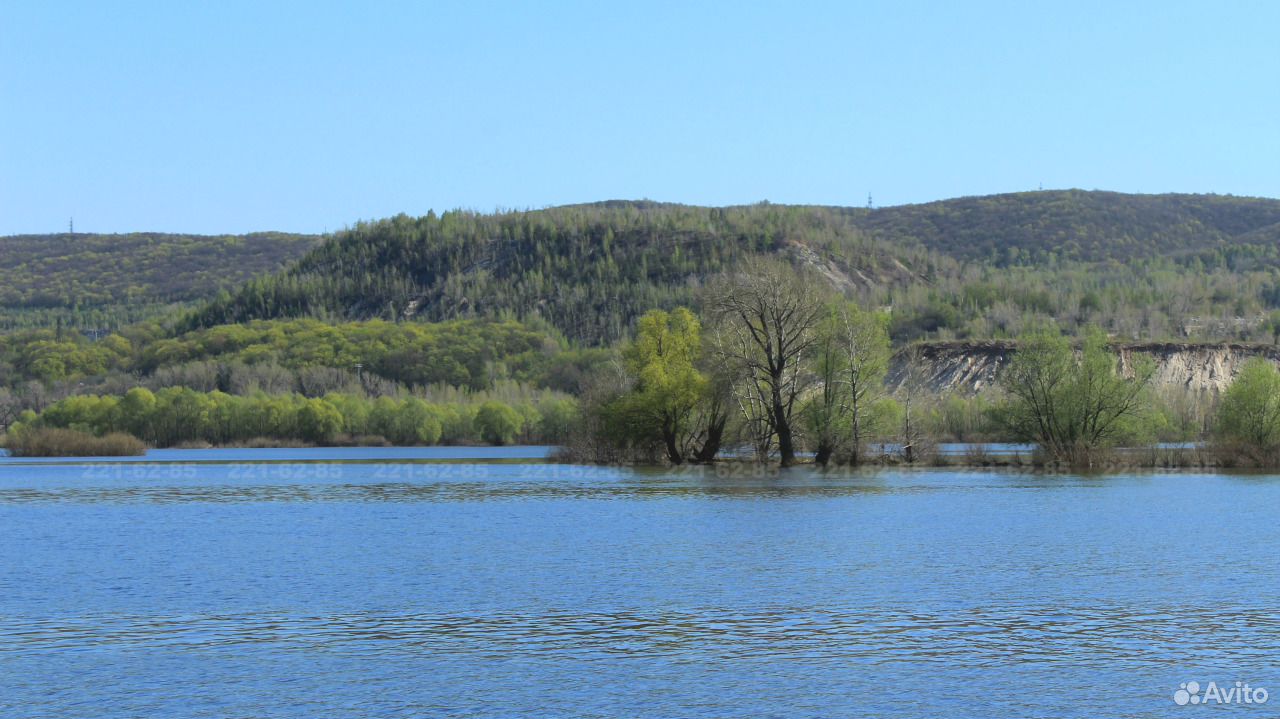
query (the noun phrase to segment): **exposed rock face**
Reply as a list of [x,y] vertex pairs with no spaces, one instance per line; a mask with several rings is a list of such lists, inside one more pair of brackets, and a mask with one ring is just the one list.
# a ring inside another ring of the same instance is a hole
[[[1136,343],[1116,346],[1122,372],[1129,372],[1136,357],[1147,356],[1155,360],[1156,370],[1153,382],[1157,388],[1181,388],[1198,393],[1206,392],[1215,395],[1227,388],[1245,361],[1254,357],[1264,357],[1280,364],[1280,350],[1274,346],[1242,344]],[[938,342],[918,345],[912,350],[918,359],[918,377],[933,391],[972,394],[994,387],[1000,373],[1016,351],[1016,344],[1008,341],[985,341],[981,342]],[[907,379],[908,351],[900,351],[894,357],[889,378],[891,386],[898,387]]]
[[995,384],[1000,371],[1006,366],[1014,351],[1013,342],[988,341],[984,342],[949,342],[921,343],[894,355],[888,379],[890,386],[898,387],[907,381],[909,371],[914,364],[915,379],[937,393],[956,392],[972,394],[986,390]]

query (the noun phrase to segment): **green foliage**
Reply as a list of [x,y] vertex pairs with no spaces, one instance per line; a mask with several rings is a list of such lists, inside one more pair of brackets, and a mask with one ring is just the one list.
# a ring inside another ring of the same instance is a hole
[[978,442],[989,441],[1000,437],[1000,427],[994,419],[995,408],[985,395],[967,396],[952,394],[942,398],[933,409],[930,418],[930,431],[933,436],[955,442]]
[[374,321],[332,325],[309,319],[221,326],[166,339],[152,326],[141,326],[95,341],[69,333],[59,342],[51,329],[0,335],[0,385],[16,386],[31,379],[51,386],[139,375],[153,390],[167,386],[187,386],[204,391],[219,389],[233,394],[299,392],[316,397],[332,391],[386,393],[406,388],[447,385],[475,391],[487,390],[510,381],[575,393],[582,378],[596,365],[609,359],[609,351],[568,349],[555,332],[510,321],[462,320],[433,324]]
[[383,439],[399,445],[431,445],[442,441],[508,444],[523,436],[534,442],[553,441],[565,433],[565,425],[576,417],[576,408],[571,398],[544,394],[536,405],[547,408],[545,416],[531,403],[508,404],[494,399],[466,400],[436,404],[417,397],[396,398],[384,396],[375,399],[334,393],[321,398],[307,398],[297,394],[237,396],[216,391],[205,393],[186,388],[167,388],[156,393],[136,387],[122,397],[86,395],[68,397],[49,406],[39,415],[25,414],[15,427],[69,429],[95,436],[127,431],[160,448],[188,442],[206,442],[219,445],[241,443],[259,439],[290,440],[320,444],[362,437]]
[[111,335],[94,343],[81,335],[64,333],[62,339],[58,339],[55,330],[34,330],[0,336],[0,381],[7,380],[11,383],[29,379],[48,383],[57,382],[98,375],[127,367],[132,357],[133,345],[129,340],[118,335]]
[[441,424],[434,409],[418,398],[407,398],[400,403],[394,424],[395,432],[387,437],[398,444],[435,444],[442,434]]
[[498,445],[505,445],[513,443],[523,427],[524,420],[519,413],[507,405],[493,401],[489,401],[480,405],[475,416],[475,425],[482,439],[489,444]]
[[881,396],[890,358],[890,344],[887,329],[889,318],[881,313],[866,312],[853,303],[842,301],[831,304],[818,326],[810,360],[818,382],[818,389],[805,402],[802,412],[813,446],[817,463],[826,465],[835,453],[844,454],[838,459],[854,464],[860,462],[864,442],[876,429],[875,401]]
[[[312,398],[300,403],[295,410],[297,415],[296,421],[298,437],[306,441],[319,443],[330,441],[343,427],[344,419],[339,410],[325,400]],[[439,432],[437,423],[434,435],[420,434],[415,436],[416,443],[433,444],[438,438]]]
[[1127,440],[1131,442],[1149,440],[1154,432],[1148,384],[1154,371],[1153,363],[1135,363],[1131,377],[1122,376],[1117,370],[1117,357],[1108,345],[1106,335],[1096,329],[1086,332],[1079,355],[1074,352],[1069,339],[1049,329],[1043,329],[1021,339],[1016,353],[1001,378],[1001,385],[1009,399],[996,415],[999,422],[1018,440],[1035,443],[1054,460],[1078,466],[1089,466],[1096,460],[1098,451]]
[[669,461],[679,464],[685,459],[684,439],[691,429],[695,408],[704,400],[709,382],[696,365],[701,357],[701,328],[697,317],[686,308],[678,308],[670,313],[660,310],[652,310],[639,319],[636,339],[622,350],[627,374],[634,379],[634,388],[616,401],[612,411],[619,413],[619,421],[634,438],[654,438],[663,442]]
[[566,441],[579,422],[580,416],[577,402],[567,397],[548,397],[538,402],[536,406],[540,418],[539,427],[544,440],[554,444],[560,444]]
[[460,320],[440,323],[393,323],[381,320],[335,324],[306,319],[289,321],[257,321],[242,325],[223,325],[153,342],[142,350],[136,368],[147,374],[162,368],[204,361],[251,364],[276,364],[291,370],[324,367],[345,370],[413,386],[445,384],[476,389],[490,388],[495,381],[508,378],[554,386],[573,374],[564,367],[581,361],[578,353],[568,350],[553,334],[511,321]]
[[873,210],[762,204],[747,207],[705,208],[642,202],[615,202],[488,215],[460,211],[415,218],[403,216],[361,225],[333,237],[284,273],[255,280],[187,317],[185,328],[279,317],[448,319],[475,317],[541,319],[575,342],[602,347],[624,338],[635,319],[650,308],[699,307],[698,281],[768,256],[819,262],[825,275],[867,307],[892,306],[894,339],[1012,337],[1050,319],[1070,332],[1094,323],[1128,338],[1272,339],[1262,320],[1280,301],[1280,201],[1189,194],[1153,196],[1071,191],[1000,195]]
[[[744,258],[786,251],[794,241],[821,250],[836,249],[842,267],[869,262],[888,251],[857,240],[843,211],[759,204],[751,207],[707,208],[627,202],[565,207],[533,212],[513,212],[485,215],[461,211],[415,218],[403,216],[357,226],[319,247],[286,273],[248,283],[232,297],[209,304],[186,320],[189,328],[267,318],[312,316],[365,318],[409,315],[435,320],[474,317],[539,318],[560,329],[569,339],[600,346],[623,338],[633,320],[647,310],[691,306],[697,297],[689,278],[704,277],[735,267]],[[906,277],[908,273],[885,260],[891,276]]]
[[1256,358],[1247,362],[1223,396],[1217,415],[1214,434],[1216,440],[1229,452],[1235,452],[1255,463],[1273,465],[1280,456],[1280,371],[1268,360]]

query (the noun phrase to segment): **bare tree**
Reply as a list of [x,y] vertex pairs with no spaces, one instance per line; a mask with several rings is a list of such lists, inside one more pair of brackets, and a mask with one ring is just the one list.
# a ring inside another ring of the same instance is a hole
[[846,303],[840,306],[836,316],[845,358],[842,379],[847,412],[850,419],[850,464],[858,465],[871,422],[873,404],[882,394],[890,356],[890,344],[885,317],[862,311],[855,305]]
[[7,429],[17,418],[19,414],[24,408],[24,404],[21,397],[15,394],[8,387],[0,387],[0,431]]
[[900,432],[901,456],[905,462],[914,463],[931,454],[933,449],[924,421],[928,392],[928,379],[927,362],[921,354],[918,346],[911,346],[903,351],[904,375],[897,393],[902,412],[902,421]]
[[806,397],[803,411],[816,464],[826,466],[838,451],[845,450],[849,464],[857,464],[862,458],[862,448],[872,424],[874,401],[882,391],[890,353],[886,316],[861,310],[855,303],[841,300],[831,303],[816,331],[810,362],[818,388]]
[[[769,398],[771,394],[767,385],[758,374],[738,372],[736,367],[729,367],[726,362],[725,374],[730,376],[728,384],[732,404],[740,416],[742,423],[741,429],[748,437],[755,457],[760,461],[767,459],[772,451],[775,435],[773,416],[769,411]],[[745,331],[734,331],[716,326],[712,332],[713,350],[722,361],[737,355],[751,353],[751,344]]]
[[797,399],[805,389],[806,381],[802,360],[814,342],[814,330],[823,315],[822,280],[775,260],[751,260],[738,271],[724,275],[712,283],[705,306],[715,325],[716,350],[722,361],[740,377],[735,395],[754,436],[758,451],[769,443],[764,441],[765,431],[776,441],[782,466],[794,465],[796,442],[793,419]]

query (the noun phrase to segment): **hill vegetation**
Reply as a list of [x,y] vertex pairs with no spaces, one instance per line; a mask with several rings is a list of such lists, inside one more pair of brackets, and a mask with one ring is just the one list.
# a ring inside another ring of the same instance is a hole
[[448,386],[470,391],[487,390],[506,380],[574,392],[584,371],[608,355],[604,350],[571,349],[554,330],[510,321],[460,320],[438,323],[393,323],[380,320],[334,324],[305,319],[253,322],[194,331],[175,337],[166,337],[158,326],[139,325],[93,342],[82,335],[45,330],[27,331],[0,336],[0,385],[16,386],[33,380],[47,385],[140,382],[154,387],[182,386],[242,393],[254,389],[315,394],[362,384],[372,389]]
[[607,345],[631,334],[636,317],[648,310],[697,305],[704,280],[752,258],[778,257],[816,270],[822,281],[865,305],[891,309],[894,340],[1011,337],[1050,320],[1074,332],[1090,324],[1129,339],[1274,339],[1280,322],[1270,314],[1280,306],[1280,200],[1197,195],[1138,196],[1096,192],[1054,191],[970,198],[876,210],[763,204],[728,208],[706,208],[648,202],[614,202],[495,214],[453,212],[364,223],[329,239],[282,273],[255,279],[192,312],[179,325],[184,330],[270,318],[441,320],[480,317],[546,321],[577,344]]
[[[919,341],[998,341],[1018,337],[1084,338],[1096,345],[1140,341],[1276,341],[1280,336],[1280,201],[1212,196],[1138,196],[1070,191],[993,196],[876,210],[773,205],[709,208],[647,202],[608,202],[523,212],[430,214],[364,223],[330,237],[189,238],[130,235],[68,247],[80,238],[9,238],[19,249],[0,269],[16,279],[0,293],[10,327],[33,326],[0,334],[0,426],[131,433],[156,446],[196,442],[462,442],[561,441],[578,418],[594,429],[572,435],[585,457],[664,456],[671,462],[704,461],[725,441],[791,462],[804,450],[825,461],[857,463],[868,436],[895,436],[911,462],[928,437],[1015,436],[990,398],[901,394],[922,382],[883,382],[889,354]],[[1169,440],[1205,435],[1210,409],[1173,395],[1156,399],[1147,434]],[[1083,446],[1071,435],[1060,454],[1092,457],[1115,440],[1095,432]],[[113,331],[90,332],[95,312]],[[108,268],[94,280],[87,263]],[[788,320],[767,320],[766,305]],[[127,397],[157,400],[132,407]]]
[[112,328],[162,314],[167,307],[211,299],[220,290],[235,288],[254,276],[276,272],[318,244],[319,237],[281,233],[211,236],[151,233],[109,234],[64,234],[0,236],[0,329],[53,327],[60,319],[66,326],[87,329]]
[[1109,192],[1072,190],[1031,192],[951,199],[923,204],[851,212],[851,223],[864,234],[894,244],[917,244],[962,261],[981,262],[996,266],[1021,265],[1054,265],[1065,261],[1110,262],[1172,257],[1182,262],[1204,261],[1211,265],[1260,252],[1259,261],[1273,267],[1280,259],[1274,243],[1280,236],[1280,201],[1262,198],[1186,194],[1138,195]]
[[312,316],[324,318],[410,318],[434,321],[477,316],[546,320],[574,341],[605,345],[626,335],[634,318],[648,309],[692,303],[702,279],[759,254],[791,253],[821,261],[841,283],[886,286],[911,280],[907,269],[881,248],[851,235],[839,212],[829,210],[766,205],[720,209],[646,203],[618,202],[489,215],[461,212],[412,218],[403,215],[379,222],[361,224],[323,244],[283,274],[256,280],[199,310],[186,321],[186,329],[264,318]]

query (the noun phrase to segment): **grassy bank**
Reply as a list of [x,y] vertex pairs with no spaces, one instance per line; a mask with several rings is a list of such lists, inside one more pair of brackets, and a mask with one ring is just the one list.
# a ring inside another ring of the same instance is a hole
[[14,457],[95,457],[118,456],[140,456],[146,453],[146,445],[140,440],[126,433],[116,432],[99,437],[75,430],[55,428],[34,428],[23,431],[12,432],[5,437],[5,447]]

